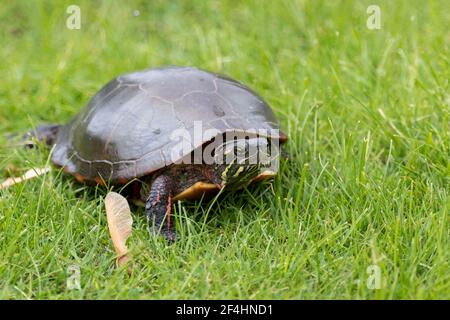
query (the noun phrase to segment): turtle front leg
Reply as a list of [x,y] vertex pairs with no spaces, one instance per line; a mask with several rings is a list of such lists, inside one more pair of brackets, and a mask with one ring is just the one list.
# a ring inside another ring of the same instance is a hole
[[172,178],[165,174],[161,174],[152,182],[150,190],[150,194],[147,200],[145,210],[146,215],[149,222],[150,233],[156,235],[161,234],[164,238],[170,242],[174,242],[176,238],[175,225],[175,221],[172,215],[172,210],[171,195],[173,187],[173,183]]

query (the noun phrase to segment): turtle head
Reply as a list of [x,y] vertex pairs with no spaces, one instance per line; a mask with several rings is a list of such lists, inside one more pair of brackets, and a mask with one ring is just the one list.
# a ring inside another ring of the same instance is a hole
[[265,166],[270,159],[269,143],[267,138],[255,137],[256,138],[235,139],[226,141],[215,149],[215,153],[214,157],[217,168],[217,175],[219,176],[221,185],[229,187],[232,186],[244,186],[251,182],[261,171],[261,168]]

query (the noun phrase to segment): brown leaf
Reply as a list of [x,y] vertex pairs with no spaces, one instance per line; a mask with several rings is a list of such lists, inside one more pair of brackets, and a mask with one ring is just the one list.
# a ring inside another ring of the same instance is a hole
[[132,224],[133,222],[129,205],[126,199],[118,193],[110,192],[105,199],[105,205],[109,230],[114,246],[117,258],[116,262],[118,266],[123,265],[130,260],[127,256],[128,250],[126,246],[126,242],[132,231]]
[[48,173],[51,169],[50,167],[47,167],[43,168],[34,168],[27,171],[23,176],[19,177],[9,178],[0,184],[0,189],[5,189],[17,184],[26,180],[32,179],[41,175]]

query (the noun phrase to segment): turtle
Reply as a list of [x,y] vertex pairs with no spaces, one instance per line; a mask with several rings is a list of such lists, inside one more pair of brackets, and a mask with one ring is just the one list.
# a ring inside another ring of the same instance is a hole
[[228,190],[234,190],[255,182],[272,177],[277,173],[266,164],[275,159],[274,150],[287,141],[287,135],[283,133],[271,107],[254,91],[242,83],[225,76],[194,67],[164,66],[120,75],[109,82],[96,93],[82,110],[65,125],[51,124],[41,126],[29,131],[28,135],[52,147],[51,160],[54,165],[74,177],[79,182],[87,184],[116,185],[121,186],[129,184],[137,185],[138,200],[145,204],[145,211],[151,233],[162,236],[170,242],[176,240],[175,222],[172,216],[172,204],[180,200],[193,200]]

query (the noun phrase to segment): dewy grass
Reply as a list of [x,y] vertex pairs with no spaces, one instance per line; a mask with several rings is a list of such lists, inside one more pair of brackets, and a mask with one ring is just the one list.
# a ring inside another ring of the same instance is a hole
[[192,1],[188,2],[146,1],[76,1],[81,10],[81,29],[66,29],[67,4],[47,1],[3,1],[0,11],[0,169],[2,173],[46,166],[49,154],[45,148],[29,151],[10,147],[4,136],[43,123],[66,123],[105,82],[122,73],[160,65],[191,65],[232,76],[254,88],[272,105],[290,139],[286,146],[290,157],[282,162],[277,179],[234,193],[224,194],[214,202],[179,203],[175,208],[180,241],[171,246],[149,236],[143,210],[134,209],[134,231],[127,244],[134,258],[133,275],[114,267],[114,252],[108,232],[103,200],[108,190],[80,185],[56,169],[47,175],[0,192],[0,298],[32,299],[53,298],[144,298],[311,299],[344,298],[399,299],[416,298],[449,299],[448,231],[450,163],[449,35],[447,26],[450,18],[445,1],[376,1],[381,11],[381,29],[369,30],[366,25],[368,1],[251,1],[239,3],[232,1]]

